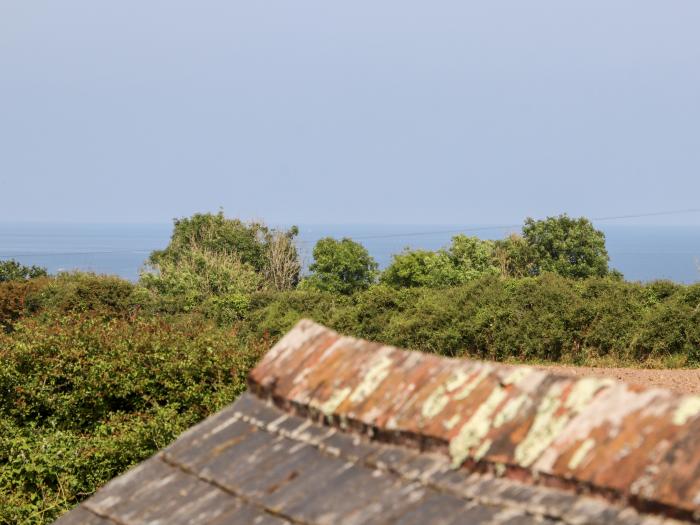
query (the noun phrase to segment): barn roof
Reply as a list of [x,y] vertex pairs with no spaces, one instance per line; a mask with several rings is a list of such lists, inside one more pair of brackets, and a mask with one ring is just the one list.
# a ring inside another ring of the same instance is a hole
[[155,523],[222,524],[354,524],[377,523],[428,524],[483,523],[501,524],[560,523],[662,524],[674,520],[697,521],[700,511],[700,396],[679,396],[662,389],[642,389],[607,379],[560,376],[529,368],[442,358],[345,337],[309,321],[302,321],[270,351],[250,374],[248,391],[233,404],[189,430],[166,449],[105,486],[83,504],[59,520],[58,524],[115,525]]

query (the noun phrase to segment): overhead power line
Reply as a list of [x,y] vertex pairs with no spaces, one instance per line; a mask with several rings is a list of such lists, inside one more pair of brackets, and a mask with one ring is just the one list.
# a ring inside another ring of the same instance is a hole
[[[421,231],[353,236],[353,240],[367,240],[439,235],[449,235],[494,230],[508,230],[521,227],[523,224],[509,224],[505,225],[495,225],[471,227],[447,230]],[[113,250],[109,251],[52,252],[6,254],[0,253],[0,257],[24,257],[57,256],[103,255],[112,254],[130,254],[149,253],[149,250]],[[700,213],[700,208],[683,209],[632,214],[595,217],[589,219],[593,222],[600,222],[630,219]],[[314,241],[302,240],[297,240],[297,244],[309,244]]]
[[[454,230],[426,231],[422,232],[391,233],[387,234],[382,234],[359,236],[353,236],[353,240],[366,240],[373,239],[394,238],[420,236],[424,236],[448,234],[456,234],[468,232],[472,232],[492,230],[499,230],[515,228],[519,228],[521,224],[516,224],[514,225],[498,225],[475,227],[465,228]],[[305,243],[310,241],[301,241]]]
[[659,216],[664,216],[685,214],[692,213],[700,213],[700,208],[690,208],[690,209],[667,211],[663,211],[646,213],[625,215],[612,216],[593,218],[592,217],[591,221],[599,221],[616,220],[636,218],[641,218]]
[[25,253],[5,254],[0,251],[0,257],[24,257],[47,256],[70,256],[93,255],[124,254],[147,254],[151,252],[148,250],[113,250],[109,251],[90,251],[68,252],[31,252]]
[[[493,230],[506,230],[523,227],[522,224],[497,225],[473,227],[451,230],[447,230],[416,232],[394,233],[359,236],[352,236],[353,240],[366,240],[390,238],[396,238],[420,236],[444,235]],[[589,219],[593,222],[599,222],[617,220],[662,216],[676,215],[692,213],[700,213],[700,208],[691,208],[682,210],[664,211],[623,215],[596,217]],[[311,241],[299,241],[303,243],[308,243]]]

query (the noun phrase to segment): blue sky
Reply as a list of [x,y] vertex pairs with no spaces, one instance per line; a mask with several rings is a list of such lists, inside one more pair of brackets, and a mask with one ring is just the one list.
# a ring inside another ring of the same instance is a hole
[[[541,1],[261,1],[33,1],[0,1],[0,221],[168,222],[172,217],[223,207],[228,214],[280,223],[508,224],[565,211],[575,215],[600,216],[697,207],[700,188],[700,4],[697,0]],[[646,220],[700,224],[700,214]]]

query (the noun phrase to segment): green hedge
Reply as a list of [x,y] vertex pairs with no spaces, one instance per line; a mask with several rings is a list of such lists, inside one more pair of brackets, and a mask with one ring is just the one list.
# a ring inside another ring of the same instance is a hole
[[110,318],[92,313],[52,314],[26,318],[14,324],[12,332],[0,335],[0,523],[48,523],[110,479],[166,445],[182,431],[232,401],[245,387],[245,375],[267,346],[267,342],[243,344],[231,328],[220,328],[192,316],[180,318]]
[[644,285],[608,278],[573,280],[549,273],[537,277],[505,280],[494,277],[485,277],[461,286],[438,289],[419,288],[399,289],[378,285],[344,300],[308,292],[291,292],[256,302],[245,328],[257,335],[280,336],[302,317],[310,317],[345,333],[386,343],[443,355],[524,362],[563,362],[582,365],[593,364],[632,366],[700,366],[700,285],[682,286],[663,281]]
[[486,276],[452,288],[394,288],[379,284],[349,296],[311,290],[255,292],[242,299],[225,297],[203,303],[187,313],[174,313],[146,288],[118,279],[88,274],[71,274],[0,284],[0,442],[0,524],[47,524],[113,477],[162,448],[185,429],[233,400],[245,388],[245,376],[260,356],[301,318],[311,318],[344,333],[395,345],[450,356],[464,356],[514,362],[560,362],[585,365],[662,366],[700,366],[700,284],[686,287],[665,281],[647,284],[631,283],[612,278],[569,279],[551,274],[515,279]]

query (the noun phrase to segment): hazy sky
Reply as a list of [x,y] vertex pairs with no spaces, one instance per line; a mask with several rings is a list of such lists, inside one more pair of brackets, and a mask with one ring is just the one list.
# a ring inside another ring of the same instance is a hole
[[[433,224],[516,223],[529,214],[537,217],[562,212],[595,216],[700,207],[700,2],[693,0],[478,1],[290,1],[0,0],[0,221],[165,222],[176,216],[223,207],[227,214],[287,223],[428,223]],[[700,213],[665,220],[700,224]]]

